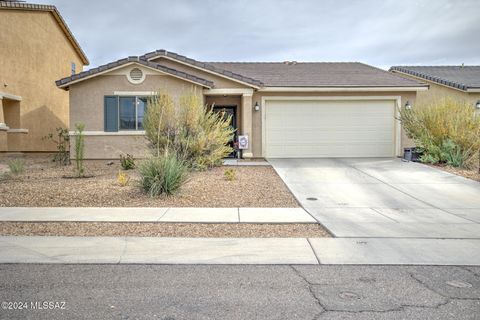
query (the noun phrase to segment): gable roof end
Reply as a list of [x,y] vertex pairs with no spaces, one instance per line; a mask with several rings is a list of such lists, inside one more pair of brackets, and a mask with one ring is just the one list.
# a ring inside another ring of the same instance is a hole
[[249,77],[224,69],[214,66],[208,63],[198,61],[176,53],[161,49],[145,54],[140,58],[150,61],[156,58],[160,57],[164,57],[172,59],[182,63],[186,64],[218,74],[234,80],[240,81],[251,85],[255,87],[262,87],[264,84],[260,81],[256,79]]
[[136,63],[152,69],[154,69],[172,76],[190,81],[208,88],[214,87],[214,82],[180,71],[155,63],[144,60],[137,56],[130,56],[130,57],[122,59],[79,73],[56,81],[56,85],[61,88],[68,89],[69,85],[74,83],[79,82],[106,72],[115,68],[117,68],[130,63]]
[[51,5],[43,5],[27,3],[19,2],[0,1],[0,9],[20,10],[33,11],[40,11],[51,12],[65,34],[68,39],[71,43],[84,64],[85,65],[89,65],[89,61],[86,55],[75,38],[73,34],[55,6]]

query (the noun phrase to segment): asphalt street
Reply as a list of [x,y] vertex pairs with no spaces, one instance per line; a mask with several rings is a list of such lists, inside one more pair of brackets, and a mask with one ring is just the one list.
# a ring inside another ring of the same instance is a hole
[[195,265],[68,265],[2,264],[0,268],[0,279],[2,309],[0,313],[0,319],[237,319],[464,319],[480,320],[480,267],[402,266],[342,266],[338,265],[302,266]]

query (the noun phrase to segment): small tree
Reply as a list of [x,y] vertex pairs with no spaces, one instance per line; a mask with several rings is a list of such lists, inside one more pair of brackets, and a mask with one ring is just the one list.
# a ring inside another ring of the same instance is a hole
[[85,170],[83,165],[84,155],[84,137],[83,133],[85,126],[83,123],[78,123],[76,124],[75,125],[75,154],[76,172],[78,177],[82,177],[84,176],[84,172]]
[[69,142],[70,138],[68,129],[59,127],[56,130],[56,136],[52,133],[51,133],[41,139],[50,140],[56,144],[57,152],[53,159],[54,162],[61,165],[70,165],[70,157],[68,149],[69,149]]

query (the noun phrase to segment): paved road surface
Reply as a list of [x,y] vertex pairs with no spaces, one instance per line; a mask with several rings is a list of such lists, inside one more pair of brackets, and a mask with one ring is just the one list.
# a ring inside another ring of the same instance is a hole
[[1,300],[22,302],[65,301],[67,310],[0,310],[0,319],[217,319],[410,319],[480,319],[480,267],[380,266],[209,266],[175,265],[56,265],[12,264],[0,266]]

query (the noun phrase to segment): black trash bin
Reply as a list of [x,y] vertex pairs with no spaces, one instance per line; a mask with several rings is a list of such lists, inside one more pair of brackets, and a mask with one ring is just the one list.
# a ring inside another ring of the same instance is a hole
[[412,153],[412,160],[410,161],[416,162],[420,162],[420,159],[423,153],[422,149],[420,148],[413,148]]
[[404,154],[403,159],[407,161],[412,161],[414,148],[404,148]]
[[419,162],[420,162],[420,158],[422,154],[422,153],[421,149],[413,147],[411,148],[404,148],[404,154],[403,158],[408,161]]

